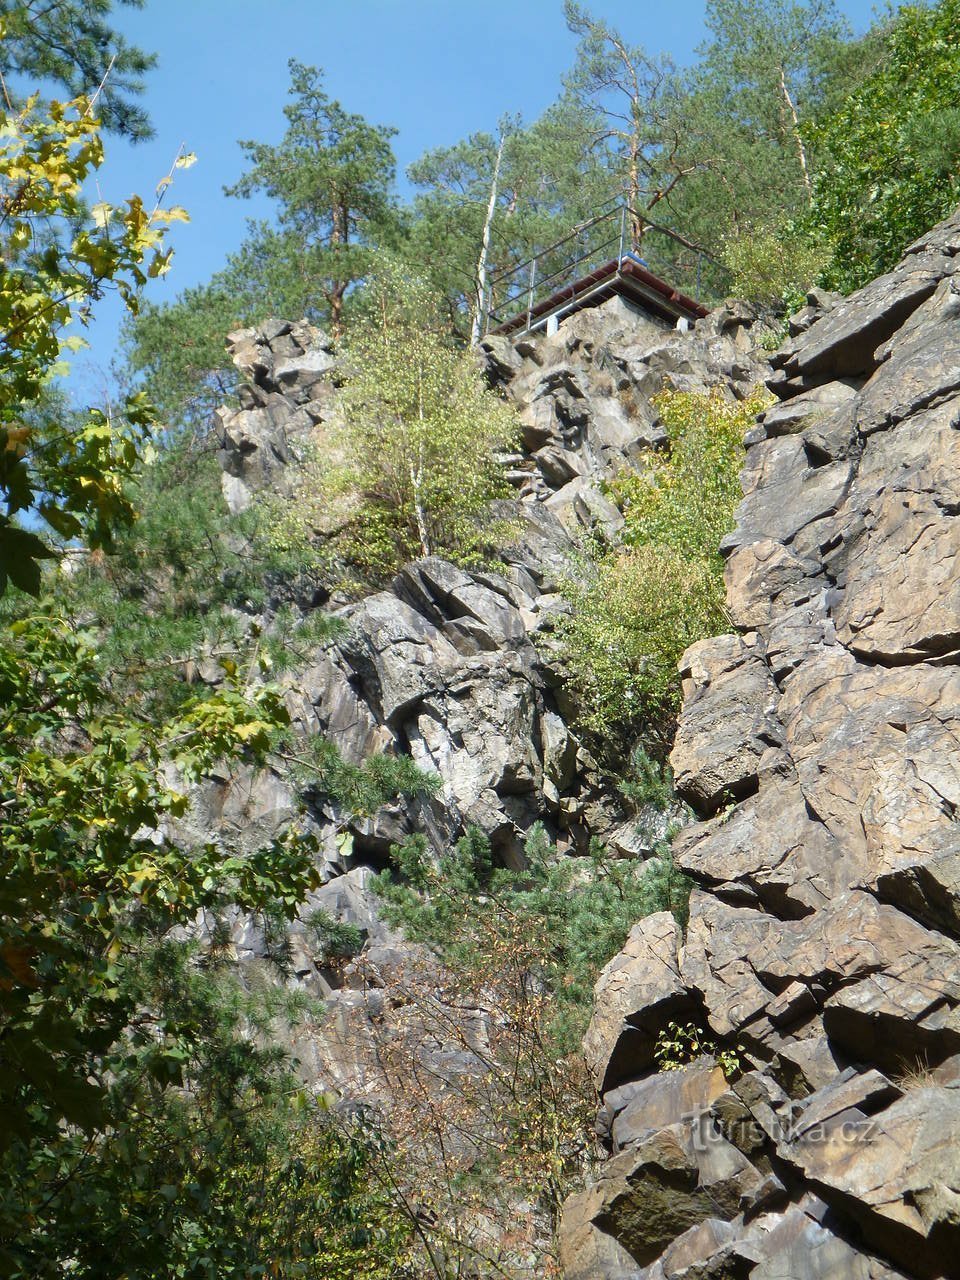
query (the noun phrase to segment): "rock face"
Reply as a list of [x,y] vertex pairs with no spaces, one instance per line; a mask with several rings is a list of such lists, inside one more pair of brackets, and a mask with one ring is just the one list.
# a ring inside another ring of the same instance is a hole
[[[355,852],[379,862],[407,827],[423,824],[438,847],[474,824],[488,833],[501,860],[510,863],[532,823],[543,821],[562,845],[579,849],[591,835],[612,833],[625,815],[603,793],[592,762],[564,721],[556,694],[559,679],[542,654],[563,602],[560,581],[586,571],[576,560],[577,539],[601,526],[613,530],[622,519],[600,485],[664,438],[651,399],[667,382],[697,390],[722,385],[730,395],[745,394],[769,371],[750,340],[753,313],[732,306],[714,313],[689,333],[673,332],[617,300],[568,319],[554,336],[517,342],[488,337],[480,352],[488,375],[518,407],[526,448],[505,463],[517,497],[499,502],[495,514],[518,530],[497,571],[470,573],[435,557],[408,564],[388,587],[338,611],[349,626],[344,639],[326,648],[290,679],[289,710],[305,736],[323,732],[352,763],[377,750],[403,752],[441,779],[441,794],[425,813],[378,815],[377,823],[352,827]],[[231,335],[231,351],[243,378],[238,408],[220,410],[216,420],[225,496],[234,510],[243,509],[259,491],[286,492],[291,462],[301,455],[313,429],[336,416],[336,361],[325,335],[305,324],[272,323]],[[262,780],[233,825],[260,833],[272,813],[289,813],[290,797]],[[216,820],[231,816],[231,799],[217,783],[207,804]],[[335,824],[336,814],[318,814],[318,829]],[[344,870],[330,846],[329,873]]]
[[[780,399],[750,434],[736,531],[726,540],[728,605],[739,634],[696,644],[683,659],[684,706],[673,756],[677,785],[703,820],[684,830],[675,847],[678,863],[695,881],[686,937],[664,916],[642,921],[600,979],[586,1051],[604,1105],[600,1117],[613,1153],[593,1187],[568,1201],[562,1234],[567,1280],[748,1277],[752,1280],[960,1276],[960,491],[960,215],[911,246],[899,268],[845,300],[816,300],[775,358],[770,385]],[[677,1073],[655,1074],[653,1048],[669,1020],[694,1023],[739,1065],[722,1084],[708,1059]]]
[[[754,313],[736,305],[719,309],[688,333],[674,332],[618,300],[568,319],[554,335],[512,343],[491,336],[479,352],[488,378],[517,406],[523,429],[523,449],[504,462],[516,496],[498,502],[495,514],[518,530],[496,571],[470,573],[435,557],[406,566],[385,589],[339,609],[347,632],[286,678],[291,719],[303,737],[324,734],[352,764],[377,751],[407,754],[440,780],[436,797],[382,809],[369,819],[354,820],[316,797],[308,823],[322,847],[324,884],[292,929],[290,978],[327,999],[331,1016],[298,1051],[307,1071],[343,1093],[376,1091],[376,1073],[364,1026],[383,1015],[377,972],[397,962],[399,941],[377,920],[368,878],[385,865],[391,844],[420,829],[439,851],[473,825],[485,831],[500,862],[520,866],[524,836],[539,821],[561,848],[577,853],[597,834],[626,856],[639,854],[632,822],[565,721],[557,674],[549,663],[549,637],[564,604],[559,584],[578,573],[577,540],[590,531],[615,532],[622,519],[600,485],[664,439],[651,398],[667,383],[694,391],[720,385],[731,396],[747,394],[770,370],[750,336]],[[216,420],[225,495],[232,511],[243,510],[259,492],[288,493],[293,467],[316,430],[336,418],[336,360],[327,337],[306,324],[271,323],[230,336],[233,357],[243,379],[238,407],[221,409]],[[231,839],[259,844],[295,812],[294,796],[279,776],[234,774],[209,781],[194,808],[199,830],[226,829]],[[305,920],[319,907],[360,928],[367,940],[361,966],[333,971],[317,959]],[[233,936],[237,952],[254,963],[266,948],[256,928],[238,920]]]
[[284,491],[284,472],[314,427],[328,418],[334,397],[330,376],[337,364],[327,337],[306,322],[269,321],[257,329],[244,329],[228,335],[228,349],[244,380],[239,389],[239,408],[222,407],[215,416],[214,428],[221,445],[224,496],[232,514],[247,509],[255,492],[269,487]]

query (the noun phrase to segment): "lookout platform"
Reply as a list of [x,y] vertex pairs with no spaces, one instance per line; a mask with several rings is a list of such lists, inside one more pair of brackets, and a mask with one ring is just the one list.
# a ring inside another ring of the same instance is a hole
[[698,296],[706,283],[712,293],[725,269],[701,248],[672,230],[651,222],[619,200],[526,261],[491,276],[485,301],[484,334],[520,335],[541,329],[552,330],[560,319],[585,308],[597,306],[616,295],[673,324],[680,320],[692,322],[706,315],[709,309]]

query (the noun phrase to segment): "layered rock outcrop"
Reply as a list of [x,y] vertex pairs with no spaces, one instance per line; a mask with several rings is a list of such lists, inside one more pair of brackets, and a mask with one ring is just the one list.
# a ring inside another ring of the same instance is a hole
[[[600,980],[586,1049],[603,1104],[600,1121],[612,1153],[594,1186],[567,1203],[562,1234],[567,1280],[922,1278],[960,1276],[960,343],[960,215],[911,246],[899,268],[845,300],[814,299],[779,352],[769,384],[779,399],[750,434],[736,529],[726,541],[728,602],[737,633],[695,645],[684,657],[684,708],[673,756],[677,785],[701,818],[675,842],[676,861],[695,881],[686,934],[665,914],[641,921]],[[669,1022],[695,1025],[727,1065],[728,1080],[708,1057],[676,1073],[657,1073],[654,1051]]]
[[[328,1000],[329,1018],[298,1051],[309,1072],[342,1092],[376,1093],[375,1055],[363,1027],[381,1015],[377,973],[394,969],[410,951],[378,921],[369,879],[386,861],[391,844],[420,829],[439,851],[473,825],[485,831],[500,862],[519,866],[525,835],[536,821],[544,824],[560,848],[575,853],[599,834],[621,855],[641,855],[635,825],[568,723],[558,674],[551,665],[549,639],[563,604],[561,582],[585,571],[577,542],[587,532],[615,533],[622,519],[600,485],[664,439],[652,397],[667,384],[697,391],[720,385],[731,396],[747,394],[770,369],[750,336],[755,317],[748,307],[723,307],[686,334],[669,329],[616,300],[568,319],[555,335],[517,342],[491,337],[481,345],[487,376],[518,407],[523,448],[503,462],[516,496],[501,501],[494,515],[510,522],[517,535],[494,572],[468,572],[436,557],[409,564],[386,588],[354,603],[322,602],[348,623],[345,637],[320,649],[286,678],[291,719],[302,736],[322,734],[353,764],[378,751],[407,754],[440,780],[436,797],[385,808],[360,821],[314,795],[308,823],[323,849],[325,883],[307,905],[291,933],[290,977]],[[237,512],[263,491],[288,492],[295,460],[337,414],[336,361],[327,338],[309,326],[277,322],[231,335],[233,355],[243,380],[237,407],[221,409],[216,422],[227,502]],[[195,809],[202,830],[225,829],[232,839],[258,844],[295,811],[295,796],[280,775],[211,778]],[[332,971],[318,960],[306,921],[317,906],[362,929],[367,941],[361,964]],[[249,921],[236,921],[233,944],[244,958],[253,961],[265,951],[264,938]]]

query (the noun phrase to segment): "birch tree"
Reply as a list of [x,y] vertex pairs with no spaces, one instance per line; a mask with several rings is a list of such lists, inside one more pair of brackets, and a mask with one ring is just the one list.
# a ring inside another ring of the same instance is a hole
[[455,326],[476,340],[479,292],[483,287],[486,305],[496,308],[501,301],[494,278],[544,249],[592,213],[611,194],[610,177],[602,155],[590,145],[597,126],[594,113],[567,99],[556,103],[531,125],[523,125],[518,117],[502,117],[496,134],[480,132],[452,146],[427,152],[407,172],[418,191],[414,204],[406,255],[410,262],[427,263],[430,282],[445,296]]
[[496,212],[500,173],[506,136],[505,127],[501,124],[499,132],[498,144],[490,187],[490,192],[481,235],[481,244],[476,276],[476,298],[471,327],[471,342],[479,342],[487,294],[487,267],[489,258],[492,224]]
[[358,573],[365,582],[381,580],[408,560],[433,554],[468,563],[491,546],[485,513],[490,501],[509,492],[497,454],[515,447],[519,431],[512,410],[486,386],[472,352],[455,345],[444,326],[440,301],[422,282],[401,267],[385,265],[370,283],[343,338],[345,383],[338,402],[338,426],[321,426],[293,501],[271,515],[272,534],[288,540],[326,538],[327,557],[344,572]]

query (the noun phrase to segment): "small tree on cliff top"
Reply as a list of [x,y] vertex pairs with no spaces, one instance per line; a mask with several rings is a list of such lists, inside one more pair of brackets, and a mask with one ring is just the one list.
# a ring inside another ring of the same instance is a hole
[[344,341],[347,376],[340,403],[341,424],[317,442],[314,458],[305,466],[296,503],[276,510],[273,536],[296,541],[329,524],[332,510],[341,513],[340,529],[333,541],[334,557],[355,567],[365,578],[377,580],[393,572],[406,560],[437,553],[465,563],[483,553],[491,538],[482,518],[488,503],[508,490],[495,452],[514,446],[518,430],[512,410],[487,388],[472,353],[454,345],[442,323],[439,301],[421,281],[395,266],[385,266],[368,287]]

